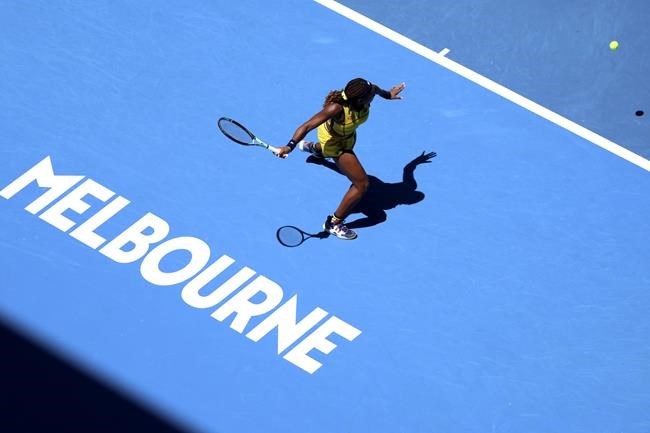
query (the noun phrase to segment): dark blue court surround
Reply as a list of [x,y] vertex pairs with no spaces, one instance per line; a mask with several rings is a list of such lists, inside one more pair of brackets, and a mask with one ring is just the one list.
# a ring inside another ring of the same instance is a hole
[[[650,58],[647,47],[650,43],[650,35],[645,29],[650,19],[650,3],[639,1],[602,0],[597,2],[553,0],[484,0],[480,2],[443,0],[433,3],[422,0],[401,1],[398,8],[391,0],[368,1],[360,0],[343,0],[343,4],[437,51],[446,48],[451,49],[448,57],[646,158],[650,159],[650,122],[646,114],[641,118],[634,113],[639,110],[647,112],[650,105],[650,87],[646,83],[650,70]],[[611,40],[620,41],[619,49],[613,52],[608,47]]]
[[[108,239],[149,211],[170,223],[170,236],[193,236],[209,244],[214,260],[224,253],[282,286],[286,299],[297,293],[299,317],[319,306],[363,332],[353,341],[332,337],[338,347],[328,355],[312,353],[324,366],[311,376],[277,355],[275,332],[256,343],[229,328],[232,320],[215,321],[208,311],[187,306],[181,298],[182,284],[160,287],[143,280],[138,263],[120,265],[23,209],[44,191],[32,185],[8,200],[0,199],[0,253],[4,271],[0,292],[0,313],[5,321],[158,413],[192,429],[209,432],[546,432],[648,431],[650,273],[649,173],[343,18],[317,4],[305,1],[222,3],[199,1],[191,5],[117,2],[103,7],[46,2],[5,5],[0,16],[3,61],[0,71],[0,189],[49,154],[56,174],[85,175],[132,202],[100,231]],[[263,150],[235,146],[218,133],[215,120],[223,114],[238,119],[270,143],[283,145],[299,124],[318,110],[326,93],[359,74],[385,87],[406,81],[404,101],[374,101],[370,121],[360,129],[357,154],[378,185],[400,184],[405,166],[425,150],[439,155],[413,172],[422,201],[382,207],[388,219],[359,229],[359,240],[311,239],[298,248],[283,248],[275,238],[275,229],[288,223],[315,232],[350,183],[329,168],[307,163],[299,152],[282,162]],[[65,213],[80,224],[102,206],[93,200],[87,214]],[[170,269],[181,266],[188,258],[181,253],[164,262]]]

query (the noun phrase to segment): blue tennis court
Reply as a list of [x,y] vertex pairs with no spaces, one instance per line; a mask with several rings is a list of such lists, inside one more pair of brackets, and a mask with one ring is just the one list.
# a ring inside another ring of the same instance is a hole
[[[650,432],[650,261],[650,180],[647,167],[647,117],[633,114],[647,107],[647,86],[641,88],[612,135],[594,123],[589,88],[579,96],[584,107],[525,95],[614,142],[618,154],[488,89],[317,2],[288,0],[280,2],[112,2],[108,3],[8,2],[0,15],[0,252],[3,268],[0,290],[0,318],[4,325],[183,431],[228,432]],[[297,151],[282,161],[262,149],[237,146],[220,134],[215,121],[223,115],[237,119],[269,143],[284,145],[299,125],[319,110],[326,94],[359,75],[387,89],[401,82],[408,84],[401,101],[374,100],[369,121],[361,127],[355,150],[372,181],[367,197],[347,220],[360,236],[355,241],[310,238],[297,248],[285,248],[276,239],[276,229],[289,224],[315,234],[351,183],[328,163],[318,163]],[[409,33],[411,18],[349,2],[345,4],[398,32]],[[435,46],[423,36],[419,43],[471,67],[446,40]],[[604,33],[603,56],[615,56]],[[420,157],[430,151],[438,154],[425,163]]]

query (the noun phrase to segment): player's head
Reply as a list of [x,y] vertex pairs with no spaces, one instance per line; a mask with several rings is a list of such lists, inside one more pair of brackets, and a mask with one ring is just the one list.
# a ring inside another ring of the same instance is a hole
[[372,90],[373,90],[372,84],[368,81],[362,78],[355,78],[347,83],[344,90],[344,99],[348,101],[351,107],[357,109],[361,109],[371,101],[373,94]]
[[343,90],[333,90],[329,92],[325,99],[323,106],[326,106],[331,103],[335,103],[350,107],[357,111],[361,111],[364,107],[368,105],[374,96],[373,85],[368,81],[362,78],[355,78],[347,83],[347,84]]

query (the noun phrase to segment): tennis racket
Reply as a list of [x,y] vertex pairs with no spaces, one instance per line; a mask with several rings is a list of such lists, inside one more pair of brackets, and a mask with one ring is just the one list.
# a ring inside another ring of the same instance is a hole
[[329,236],[329,233],[325,231],[320,232],[316,234],[310,234],[294,226],[282,226],[276,232],[276,237],[281,244],[287,247],[296,247],[300,245],[309,238],[316,238],[323,239]]
[[257,137],[250,131],[240,123],[232,119],[224,117],[221,117],[217,123],[220,130],[223,134],[231,140],[239,144],[247,146],[258,146],[269,150],[277,156],[279,149],[266,143]]

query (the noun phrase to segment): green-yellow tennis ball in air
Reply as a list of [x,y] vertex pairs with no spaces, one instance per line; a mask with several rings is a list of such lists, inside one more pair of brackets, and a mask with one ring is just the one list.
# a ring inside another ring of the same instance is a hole
[[616,40],[612,41],[611,41],[609,45],[610,49],[613,51],[618,49],[619,45],[618,41],[614,41]]

